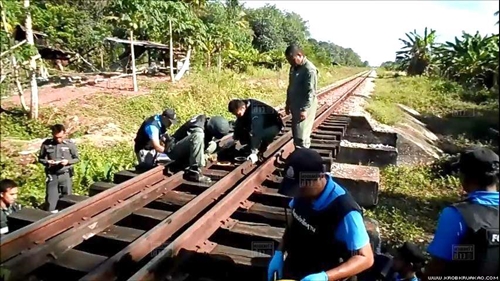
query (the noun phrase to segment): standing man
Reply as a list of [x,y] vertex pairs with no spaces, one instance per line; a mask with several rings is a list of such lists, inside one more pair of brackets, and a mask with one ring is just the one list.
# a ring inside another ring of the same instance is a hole
[[498,276],[499,272],[499,194],[498,190],[499,156],[490,149],[477,147],[465,151],[455,165],[458,169],[462,186],[467,195],[466,199],[443,209],[439,219],[434,238],[428,247],[428,251],[432,258],[424,272],[424,280],[434,276]]
[[167,156],[176,161],[188,160],[188,167],[186,176],[191,180],[206,183],[210,183],[212,179],[203,175],[201,170],[206,164],[205,154],[211,154],[215,152],[217,148],[216,140],[218,140],[229,134],[230,128],[229,122],[224,118],[220,116],[216,116],[210,118],[202,114],[195,116],[180,127],[172,136],[171,145],[168,149]]
[[0,234],[3,235],[9,233],[8,222],[8,216],[13,213],[19,211],[22,207],[16,203],[18,192],[18,187],[16,183],[12,180],[8,179],[0,180],[0,206],[1,210],[0,217]]
[[38,160],[41,164],[45,166],[46,178],[46,195],[45,202],[48,212],[57,213],[56,206],[60,197],[67,195],[72,194],[72,189],[73,165],[79,162],[78,150],[73,141],[65,139],[66,135],[66,130],[63,124],[57,124],[52,126],[52,138],[46,140],[42,143]]
[[316,95],[318,75],[318,71],[314,65],[306,58],[302,50],[297,45],[291,45],[286,48],[285,55],[287,60],[291,65],[289,73],[289,85],[287,90],[287,94],[285,112],[292,115],[292,131],[295,147],[309,148],[311,141],[310,137],[311,135],[318,104]]
[[252,99],[243,100],[235,99],[229,102],[227,110],[237,117],[234,127],[233,139],[243,145],[247,144],[250,152],[248,159],[255,163],[258,161],[258,152],[262,153],[266,151],[268,146],[280,132],[284,125],[279,113],[272,107],[260,101]]
[[[374,262],[374,257],[368,234],[364,224],[361,208],[344,188],[334,182],[330,175],[325,172],[322,158],[316,151],[309,149],[297,149],[287,157],[285,165],[285,175],[278,192],[284,195],[294,197],[290,204],[292,219],[285,230],[282,241],[271,259],[268,270],[268,280],[272,280],[274,273],[280,279],[291,279],[303,281],[332,281],[341,280],[355,276],[371,267]],[[283,260],[285,251],[288,257]]]
[[154,167],[157,158],[160,153],[167,153],[168,148],[171,143],[171,139],[166,132],[171,126],[177,122],[177,117],[175,111],[172,109],[166,109],[163,113],[154,115],[146,119],[141,125],[134,140],[134,151],[139,162],[138,166],[139,168],[148,169]]

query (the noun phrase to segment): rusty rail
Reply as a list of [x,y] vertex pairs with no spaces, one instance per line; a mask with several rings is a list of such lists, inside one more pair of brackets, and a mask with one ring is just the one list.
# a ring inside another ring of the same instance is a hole
[[[170,177],[165,177],[161,166],[140,175],[60,212],[56,215],[50,216],[40,221],[6,236],[1,240],[2,268],[8,269],[13,280],[22,278],[40,266],[48,262],[53,261],[83,241],[102,231],[160,196],[167,194],[182,184],[182,172],[177,173]],[[211,204],[251,172],[258,167],[247,161],[235,169],[202,193],[189,202],[132,243],[108,259],[80,280],[115,280],[118,275],[116,269],[126,265],[125,258],[137,262],[143,258],[156,247],[160,246],[173,235],[192,220],[195,216],[199,215]],[[273,154],[291,139],[291,132],[287,132],[271,144],[263,158],[268,157]],[[355,80],[367,72],[363,72],[352,79],[335,87],[343,86]],[[327,110],[328,105],[323,105],[318,110],[318,116]],[[349,95],[345,93],[338,99],[339,103]],[[328,88],[322,95],[330,92],[333,88]]]
[[[181,249],[192,251],[210,252],[210,244],[206,242],[212,234],[227,222],[231,215],[239,208],[244,205],[246,200],[251,196],[276,168],[275,165],[275,158],[282,155],[287,155],[293,151],[294,147],[290,132],[280,138],[287,140],[278,153],[274,148],[273,156],[269,158],[219,202],[207,212],[177,238],[173,241],[154,258],[139,271],[127,280],[134,281],[159,280],[165,276],[157,276],[165,267],[164,263],[170,258],[175,257]],[[331,106],[325,105],[321,107],[321,112],[314,122],[314,130],[328,118],[336,107],[340,104],[364,81],[365,77],[349,90],[339,97]]]

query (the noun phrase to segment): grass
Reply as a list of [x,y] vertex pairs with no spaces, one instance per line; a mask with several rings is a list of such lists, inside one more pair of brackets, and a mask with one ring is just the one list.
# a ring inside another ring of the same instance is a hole
[[[43,201],[45,190],[44,186],[45,178],[42,166],[32,163],[19,167],[19,153],[28,141],[35,138],[44,138],[50,135],[48,126],[56,122],[71,123],[70,119],[79,119],[71,137],[78,138],[94,128],[104,128],[112,126],[113,130],[105,135],[117,137],[115,141],[109,142],[104,145],[96,146],[102,136],[95,136],[93,142],[78,143],[82,161],[76,167],[76,174],[74,180],[74,193],[86,195],[89,185],[95,181],[111,180],[114,172],[132,167],[135,161],[132,149],[132,139],[140,123],[147,117],[168,107],[175,108],[181,123],[196,114],[201,113],[231,117],[227,111],[227,102],[233,98],[256,98],[275,106],[283,104],[288,80],[288,70],[284,69],[277,72],[264,69],[253,68],[241,75],[230,71],[217,72],[209,70],[192,74],[174,85],[169,83],[159,83],[147,86],[153,89],[151,94],[138,96],[94,95],[84,101],[78,100],[60,109],[41,108],[41,117],[39,121],[30,121],[24,116],[8,115],[2,114],[0,121],[2,137],[1,178],[11,178],[18,182],[21,188],[19,201],[23,204],[36,206]],[[359,68],[332,67],[328,68],[320,68],[319,86],[322,87],[365,70]],[[140,87],[145,86],[143,82]]]
[[[480,114],[470,114],[475,113],[489,112],[495,107],[490,104],[477,104],[464,100],[463,90],[455,84],[437,79],[425,77],[408,77],[386,73],[382,73],[375,82],[375,91],[366,107],[367,111],[379,122],[391,125],[404,121],[404,115],[397,105],[399,103],[410,107],[423,115],[416,117],[431,129],[440,134],[443,139],[453,138],[455,144],[461,148],[474,144],[483,144],[484,128],[498,125],[498,105],[496,105],[496,113]],[[410,167],[406,166],[391,166],[381,169],[379,204],[374,210],[367,211],[367,215],[378,220],[384,237],[389,246],[399,245],[406,241],[410,241],[425,247],[432,239],[440,212],[444,207],[459,200],[462,191],[459,180],[456,176],[450,173],[449,164],[449,156],[430,164]]]

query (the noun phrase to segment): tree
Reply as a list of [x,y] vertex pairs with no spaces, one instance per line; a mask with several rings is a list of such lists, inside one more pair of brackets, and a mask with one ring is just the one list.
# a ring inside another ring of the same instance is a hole
[[406,68],[408,75],[422,75],[426,70],[430,62],[432,49],[434,47],[436,36],[436,31],[431,29],[429,33],[426,26],[423,37],[415,31],[405,34],[408,40],[403,39],[399,39],[404,45],[402,49],[396,53],[397,55],[396,60],[400,63]]
[[[30,119],[38,119],[38,90],[36,76],[36,58],[32,57],[31,56],[30,61],[29,76],[31,89],[30,112]],[[30,0],[24,0],[24,6],[26,14],[25,26],[26,32],[26,38],[28,45],[34,48],[34,39],[33,34],[31,14],[30,7]]]

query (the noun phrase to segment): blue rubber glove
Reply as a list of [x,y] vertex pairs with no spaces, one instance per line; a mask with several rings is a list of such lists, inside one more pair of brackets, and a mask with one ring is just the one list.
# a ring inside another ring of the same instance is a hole
[[321,273],[312,274],[307,276],[300,280],[303,281],[328,281],[328,274],[327,276],[326,272],[319,272]]
[[277,279],[281,279],[283,275],[283,267],[284,261],[282,252],[277,250],[274,254],[269,264],[268,269],[268,281],[274,281],[273,278],[274,273],[277,272]]

